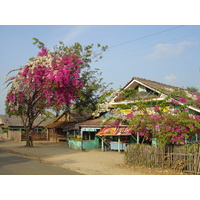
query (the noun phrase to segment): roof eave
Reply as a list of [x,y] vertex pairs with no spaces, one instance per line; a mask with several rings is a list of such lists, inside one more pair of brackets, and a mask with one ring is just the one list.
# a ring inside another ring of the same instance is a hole
[[[137,100],[133,101],[127,101],[113,102],[110,103],[111,106],[116,105],[120,105],[133,104],[139,102],[140,100]],[[166,98],[162,97],[158,97],[160,98],[146,99],[142,100],[143,101],[149,102],[156,101],[162,101]]]

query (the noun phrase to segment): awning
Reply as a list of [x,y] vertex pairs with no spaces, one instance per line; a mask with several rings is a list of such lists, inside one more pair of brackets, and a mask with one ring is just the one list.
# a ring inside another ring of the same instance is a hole
[[95,135],[104,136],[114,136],[127,135],[131,135],[132,132],[131,129],[130,129],[126,127],[122,127],[116,128],[117,127],[113,128],[105,128],[107,127],[103,128]]

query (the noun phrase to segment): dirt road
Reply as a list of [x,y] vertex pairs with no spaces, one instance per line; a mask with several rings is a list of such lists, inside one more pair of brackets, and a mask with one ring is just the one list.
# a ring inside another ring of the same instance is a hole
[[146,167],[131,167],[124,165],[124,153],[119,153],[115,151],[111,151],[103,152],[99,149],[88,150],[84,152],[80,150],[73,150],[68,148],[66,143],[39,142],[35,141],[33,148],[29,148],[25,147],[25,142],[18,142],[0,141],[0,149],[9,152],[24,156],[29,158],[36,159],[44,163],[49,164],[71,170],[82,174],[91,175],[134,175],[167,174],[182,174],[171,170],[155,169],[151,169]]

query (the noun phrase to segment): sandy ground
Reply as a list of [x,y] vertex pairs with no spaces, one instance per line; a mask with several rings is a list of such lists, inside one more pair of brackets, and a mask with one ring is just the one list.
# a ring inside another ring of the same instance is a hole
[[61,167],[68,169],[87,175],[177,175],[182,173],[168,169],[153,169],[145,167],[132,167],[124,165],[124,153],[119,153],[116,151],[111,151],[103,152],[99,149],[87,150],[83,152],[81,150],[77,150],[69,149],[66,143],[60,143],[44,142],[34,141],[34,148],[29,148],[25,147],[25,142],[20,142],[0,141],[0,149],[8,152],[28,157],[34,159],[40,160],[41,162]]

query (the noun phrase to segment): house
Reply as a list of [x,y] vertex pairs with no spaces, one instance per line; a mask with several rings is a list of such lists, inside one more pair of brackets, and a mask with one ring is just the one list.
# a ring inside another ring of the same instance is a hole
[[[85,113],[81,114],[76,111],[65,111],[50,124],[44,127],[46,127],[48,131],[48,140],[51,141],[59,142],[60,141],[66,141],[66,130],[65,128],[69,127],[73,127],[76,123],[82,122],[86,120],[91,117],[91,114],[89,113]],[[63,130],[65,129],[65,131]]]
[[99,137],[96,136],[97,132],[101,129],[104,118],[98,118],[96,119],[92,119],[77,123],[73,126],[71,127],[67,127],[63,130],[67,132],[67,135],[69,148],[76,149],[90,149],[99,148],[100,146],[100,141]]
[[[122,151],[120,150],[124,150],[125,146],[129,143],[136,143],[137,141],[137,137],[136,139],[132,133],[131,135],[131,130],[124,126],[122,127],[117,128],[112,125],[113,122],[111,121],[106,125],[103,125],[103,123],[106,119],[105,116],[109,116],[104,114],[98,118],[94,119],[87,120],[83,122],[77,123],[73,126],[64,128],[64,132],[65,130],[67,132],[67,136],[69,148],[74,149],[88,149],[101,148],[103,152],[104,151],[108,149]],[[113,126],[108,128],[107,125],[108,125]]]
[[[189,90],[169,85],[149,80],[142,78],[134,77],[133,79],[126,84],[123,88],[123,90],[129,89],[133,89],[137,92],[132,96],[125,96],[121,94],[116,95],[112,100],[110,103],[110,107],[116,107],[120,105],[124,105],[124,108],[129,109],[131,104],[134,104],[135,100],[137,100],[138,97],[144,101],[154,102],[164,101],[167,96],[174,91],[181,91],[183,92],[192,99],[189,101],[194,101],[198,99],[200,99],[200,93],[198,92],[192,92]],[[200,109],[194,106],[189,106],[190,111],[194,114],[200,114]],[[180,96],[178,95],[172,98],[181,104],[183,103],[180,100]]]
[[[129,114],[133,105],[140,99],[140,101],[146,102],[150,105],[147,112],[154,112],[154,108],[159,102],[163,102],[172,92],[180,91],[185,93],[190,99],[189,101],[195,101],[200,98],[200,92],[192,92],[188,90],[153,81],[141,78],[134,77],[121,89],[124,90],[131,89],[135,92],[126,94],[120,91],[115,93],[115,96],[112,96],[111,100],[105,104],[108,106],[105,110],[109,110],[105,115],[113,109],[116,108],[120,108],[123,114],[125,115]],[[140,136],[134,136],[129,129],[125,126],[119,127],[114,125],[109,127],[101,129],[97,134],[97,136],[101,136],[103,142],[107,138],[107,142],[102,143],[102,145],[107,143],[110,149],[117,149],[118,151],[123,150],[125,145],[129,143],[139,143],[144,139]],[[190,114],[200,115],[200,108],[195,106],[190,105],[188,108]],[[166,104],[166,111],[178,109],[179,106],[177,104],[173,104],[173,106]],[[177,101],[179,105],[183,104],[180,99],[181,95],[180,97],[177,93],[171,100]],[[150,140],[146,140],[147,143],[150,143]],[[103,105],[103,109],[107,106]],[[155,141],[151,142],[155,144]]]
[[[0,127],[2,131],[4,134],[7,133],[7,136],[4,136],[4,138],[4,139],[11,140],[19,142],[23,140],[26,140],[25,130],[22,122],[20,117],[12,115],[13,116],[5,115],[0,115]],[[47,140],[48,136],[47,137],[47,133],[44,127],[49,123],[50,123],[52,119],[50,118],[47,119],[41,123],[40,123],[43,119],[42,117],[38,117],[34,122],[34,126],[38,126],[33,130],[35,130],[32,136],[33,138],[33,140]],[[38,125],[39,124],[41,125]]]

